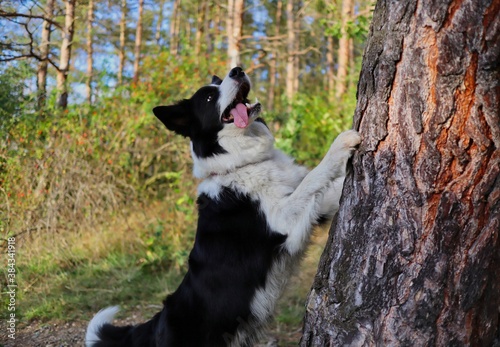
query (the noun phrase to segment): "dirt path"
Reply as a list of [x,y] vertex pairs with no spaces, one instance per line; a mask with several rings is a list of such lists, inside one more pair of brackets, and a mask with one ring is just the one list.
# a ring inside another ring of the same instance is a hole
[[[9,339],[6,332],[7,326],[3,320],[0,325],[0,347],[84,347],[84,336],[88,321],[62,322],[42,323],[35,321],[28,325],[20,325],[15,336],[15,340]],[[300,338],[300,331],[290,334],[283,340],[283,334],[281,340],[279,344],[275,332],[271,331],[266,342],[254,347],[280,347],[297,346]],[[113,321],[117,325],[135,324],[144,320],[138,313],[126,319]]]
[[[3,320],[0,325],[0,347],[84,347],[84,337],[88,321],[60,322],[56,322],[42,323],[35,320],[28,325],[24,324],[20,324],[15,335],[15,340],[10,339],[7,335],[7,328],[6,324]],[[121,325],[136,324],[144,320],[142,314],[136,313],[125,319],[120,319],[113,321],[117,325]]]

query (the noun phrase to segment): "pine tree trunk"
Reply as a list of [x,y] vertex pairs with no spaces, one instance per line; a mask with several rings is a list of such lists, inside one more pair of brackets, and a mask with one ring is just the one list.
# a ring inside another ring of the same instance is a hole
[[178,41],[180,21],[179,20],[179,16],[181,0],[174,0],[173,5],[172,14],[170,20],[170,51],[171,55],[176,56],[178,55]]
[[127,6],[127,0],[121,0],[121,15],[120,24],[119,59],[119,65],[118,72],[117,76],[119,85],[122,85],[123,81],[123,73],[125,62],[125,54],[126,32],[126,28]]
[[[51,25],[49,21],[44,20],[42,28],[41,39],[40,52],[40,56],[41,60],[38,66],[37,76],[38,96],[38,109],[42,109],[45,105],[46,95],[47,94],[46,89],[48,66],[48,60],[50,48],[50,41]],[[53,16],[54,6],[54,0],[47,0],[47,2],[44,10],[44,14],[50,21]]]
[[76,0],[65,0],[65,23],[62,42],[60,52],[59,70],[57,76],[57,89],[59,93],[58,104],[62,109],[67,107],[68,94],[67,79],[70,66],[70,63],[74,31],[75,11]]
[[142,35],[143,20],[143,16],[144,0],[138,0],[138,18],[136,30],[134,50],[134,54],[133,77],[133,83],[137,83],[139,79],[139,69],[141,57]]
[[122,86],[123,80],[123,73],[125,62],[125,54],[126,32],[126,28],[127,6],[127,0],[121,0],[121,9],[120,30],[119,63],[118,73],[117,74],[118,84]]
[[335,96],[338,100],[344,95],[347,89],[347,77],[349,62],[349,41],[350,39],[347,30],[348,23],[351,18],[351,10],[353,6],[352,0],[342,0],[341,21],[341,35],[339,39],[339,45],[337,63],[338,63],[336,81]]
[[346,178],[340,209],[332,228],[308,301],[301,346],[491,346],[500,343],[500,93],[500,39],[500,1],[454,0],[443,1],[383,0],[377,3],[362,66],[354,124],[363,136],[362,146],[353,159],[353,173]]
[[228,0],[228,15],[226,24],[228,32],[228,44],[227,51],[230,68],[241,65],[240,48],[242,34],[244,5],[244,0]]
[[285,81],[286,87],[286,96],[289,104],[288,108],[288,112],[292,111],[291,110],[291,102],[295,93],[294,85],[295,77],[295,41],[296,39],[294,21],[294,4],[293,0],[287,0],[286,5],[286,10],[287,44],[287,48],[288,52],[286,68],[286,77]]
[[163,16],[165,0],[160,0],[158,4],[158,9],[159,7],[158,13],[158,17],[156,25],[155,36],[156,43],[160,48],[161,36],[161,31],[162,33],[161,27],[163,20]]
[[195,35],[195,45],[194,51],[195,57],[197,64],[199,64],[200,52],[201,54],[202,38],[205,33],[205,23],[208,21],[205,19],[207,4],[207,0],[202,0],[198,7],[197,24],[197,29]]
[[327,83],[329,95],[329,100],[332,102],[334,98],[333,98],[335,87],[335,81],[334,64],[335,66],[334,57],[334,39],[330,34],[326,39],[326,45],[327,43],[326,52],[326,59],[327,69],[326,73]]
[[[272,53],[272,56],[270,60],[269,71],[269,83],[267,99],[267,110],[274,110],[275,93],[276,87],[277,73],[278,69],[277,64],[279,56],[279,51],[277,47],[275,47]],[[275,35],[277,38],[280,34],[280,27],[282,12],[282,0],[278,0],[277,3],[275,19]]]
[[89,0],[88,7],[87,35],[87,81],[86,86],[87,98],[87,102],[92,105],[92,89],[93,67],[93,32],[94,10],[94,4],[93,0]]

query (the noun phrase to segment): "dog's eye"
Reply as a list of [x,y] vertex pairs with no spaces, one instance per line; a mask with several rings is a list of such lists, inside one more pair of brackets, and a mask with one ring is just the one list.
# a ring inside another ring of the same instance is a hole
[[213,98],[213,95],[211,94],[209,95],[208,96],[206,100],[207,102],[211,102]]

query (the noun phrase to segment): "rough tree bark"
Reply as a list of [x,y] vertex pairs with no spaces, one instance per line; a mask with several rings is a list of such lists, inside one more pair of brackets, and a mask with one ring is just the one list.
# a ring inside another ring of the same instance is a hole
[[[38,108],[41,109],[44,107],[46,98],[46,88],[47,78],[48,64],[48,60],[50,49],[50,42],[51,24],[49,20],[44,20],[42,28],[40,51],[40,56],[41,60],[38,66],[37,76],[38,96]],[[48,0],[45,7],[44,11],[44,15],[50,20],[52,20],[54,9],[54,0]]]
[[353,173],[347,177],[340,209],[332,228],[308,301],[301,346],[491,346],[499,343],[500,277],[500,0],[395,1],[382,0],[377,3],[362,66],[354,124],[363,136],[362,146],[353,159]]
[[137,83],[139,79],[139,69],[141,57],[142,36],[143,22],[143,18],[144,0],[138,0],[138,18],[136,30],[134,50],[133,78],[133,83]]
[[67,81],[67,77],[69,72],[73,38],[74,30],[75,12],[76,0],[65,0],[65,23],[64,30],[62,34],[63,36],[60,52],[60,57],[59,68],[56,79],[57,83],[57,89],[59,93],[58,104],[62,109],[67,107],[68,94]]

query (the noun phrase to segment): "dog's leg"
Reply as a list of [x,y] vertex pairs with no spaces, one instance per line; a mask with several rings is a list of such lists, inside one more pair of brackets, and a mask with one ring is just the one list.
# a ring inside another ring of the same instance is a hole
[[334,190],[330,191],[328,187],[335,184],[335,180],[343,179],[345,175],[347,161],[351,156],[356,147],[361,141],[360,135],[355,130],[350,130],[340,134],[335,140],[321,163],[306,176],[292,194],[278,204],[276,211],[276,216],[280,225],[285,227],[280,230],[287,230],[288,237],[286,243],[287,250],[292,254],[301,251],[309,238],[309,235],[313,225],[328,206],[335,208],[335,204],[337,204],[342,190],[332,186]]

